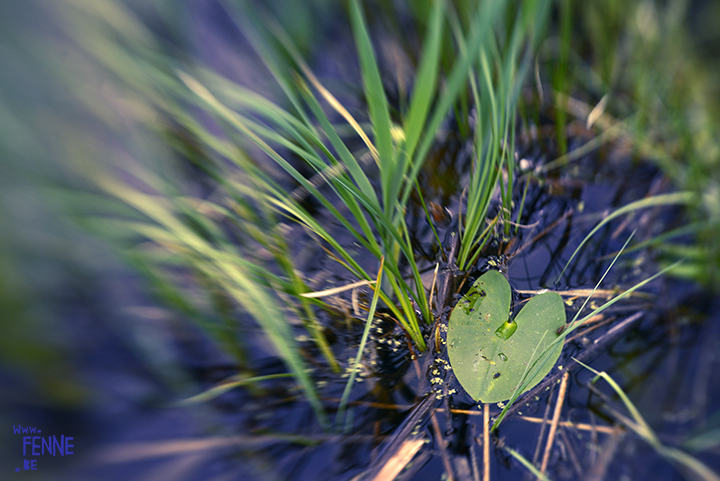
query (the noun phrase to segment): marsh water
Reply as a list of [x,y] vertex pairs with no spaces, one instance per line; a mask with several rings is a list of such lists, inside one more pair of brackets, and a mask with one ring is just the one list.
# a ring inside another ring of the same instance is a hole
[[[416,355],[398,327],[381,312],[372,331],[359,381],[354,385],[345,426],[323,432],[292,379],[281,377],[233,390],[208,403],[187,407],[177,403],[237,373],[239,368],[191,320],[159,303],[143,278],[114,259],[79,277],[52,301],[67,339],[63,348],[71,357],[77,389],[84,390],[84,401],[70,408],[27,401],[33,396],[17,387],[11,422],[43,425],[43,430],[75,437],[76,453],[72,458],[43,458],[42,471],[26,473],[26,479],[170,479],[174,480],[217,479],[350,479],[377,474],[385,455],[408,439],[420,439],[424,443],[402,472],[399,479],[440,479],[450,470],[456,480],[481,478],[483,412],[455,380],[444,348]],[[682,447],[716,470],[720,470],[718,447],[695,451],[685,441],[717,428],[720,388],[715,372],[720,361],[720,303],[714,294],[687,281],[665,275],[613,307],[567,343],[550,379],[521,399],[490,439],[491,480],[532,478],[505,448],[510,447],[535,463],[543,453],[547,425],[536,421],[552,417],[562,371],[571,373],[560,421],[572,423],[560,426],[547,469],[550,479],[683,479],[679,472],[620,421],[629,412],[608,385],[572,360],[577,358],[599,371],[606,371],[623,389],[664,444]],[[611,142],[557,169],[542,172],[543,165],[560,156],[551,118],[540,118],[537,125],[519,128],[514,201],[524,206],[509,235],[498,232],[470,271],[460,272],[443,259],[453,249],[471,166],[472,147],[450,120],[420,177],[420,186],[433,210],[440,246],[416,198],[406,216],[428,286],[435,270],[451,285],[447,308],[435,313],[441,325],[457,300],[483,271],[500,267],[507,275],[517,305],[542,288],[564,292],[568,315],[573,316],[586,297],[577,292],[594,288],[630,235],[639,244],[687,221],[681,209],[650,208],[618,218],[595,235],[557,278],[586,234],[610,211],[647,196],[673,192],[674,186],[653,163],[634,154],[621,141]],[[263,72],[221,7],[199,2],[186,26],[196,33],[192,53],[227,76],[264,91]],[[664,262],[659,252],[643,249],[620,256],[599,287],[610,292],[592,299],[590,307],[656,273]],[[304,276],[320,285],[342,285],[352,281],[338,264],[320,259],[323,252],[298,229],[293,232],[296,260]],[[351,85],[358,71],[343,53],[354,48],[347,34],[328,26],[329,46],[312,64],[320,77],[335,83]],[[238,336],[256,376],[270,376],[288,372],[252,321],[237,313]],[[328,413],[334,416],[348,377],[328,371],[310,342],[299,340]],[[344,366],[356,354],[364,323],[322,312],[331,347]],[[570,152],[593,137],[580,122],[571,125]],[[197,173],[178,160],[179,169],[187,168],[187,181],[197,180]],[[113,257],[109,248],[94,244],[96,255]],[[349,246],[353,242],[338,229],[332,233]],[[350,293],[337,302],[351,309]],[[360,290],[359,302],[367,302],[371,293]],[[498,416],[502,407],[491,405],[490,416]],[[17,436],[3,439],[17,448]],[[377,269],[373,259],[367,259],[369,270]],[[342,100],[361,105],[359,98]],[[435,334],[427,325],[426,338]]]
[[[142,294],[142,279],[126,272],[123,277],[101,281],[106,301],[98,305],[95,288],[72,302],[68,322],[80,348],[76,355],[94,393],[90,408],[70,413],[28,409],[24,414],[34,419],[39,412],[56,430],[76,433],[78,456],[71,461],[53,459],[47,470],[62,479],[210,479],[353,479],[372,470],[394,434],[408,426],[408,419],[421,404],[425,414],[412,420],[412,436],[427,442],[403,473],[402,479],[439,479],[450,463],[455,479],[474,479],[481,459],[482,411],[443,366],[446,352],[430,352],[413,359],[401,332],[389,321],[380,322],[373,330],[364,369],[351,394],[351,418],[345,432],[323,432],[290,379],[270,380],[252,389],[238,388],[205,405],[176,408],[176,400],[208,387],[238,372],[236,366],[209,341],[201,330]],[[619,400],[602,381],[589,388],[593,374],[571,363],[574,356],[617,380],[665,444],[676,445],[708,426],[720,389],[713,375],[720,341],[715,297],[690,283],[666,277],[643,288],[642,293],[604,312],[605,317],[566,345],[558,365],[572,369],[561,420],[598,429],[560,428],[547,472],[551,479],[682,479],[679,473],[642,440],[627,430],[606,431],[619,425],[613,410],[628,415]],[[525,210],[515,243],[495,240],[458,294],[462,294],[476,276],[494,262],[505,266],[516,302],[531,295],[516,292],[546,288],[562,291],[593,287],[632,230],[641,239],[680,220],[681,213],[660,209],[613,222],[584,249],[558,284],[553,281],[584,236],[608,210],[645,196],[652,189],[672,189],[657,169],[646,162],[594,152],[557,177],[547,177],[542,184],[529,179]],[[521,400],[514,411],[491,437],[491,479],[518,479],[528,474],[503,448],[508,445],[532,461],[543,442],[541,425],[524,418],[546,418],[554,406],[559,376]],[[658,267],[650,251],[621,256],[600,288],[626,287],[650,275]],[[334,352],[342,362],[355,355],[364,325],[339,319],[325,319]],[[286,369],[265,345],[259,330],[240,320],[246,344],[252,345],[257,376],[283,373]],[[333,414],[347,379],[318,367],[313,373],[328,411]],[[460,185],[469,160],[452,149],[442,151],[437,168],[423,175],[423,183],[431,182],[438,171],[457,177],[450,185]],[[426,252],[428,272],[442,258],[428,224],[418,213],[414,231],[419,247]],[[459,188],[450,192],[438,188],[437,203],[456,213],[462,193]],[[458,219],[451,217],[438,235],[450,243]],[[327,267],[313,263],[314,255],[306,254],[308,276],[327,271]],[[544,157],[532,146],[521,156],[540,163]],[[710,451],[697,456],[717,469],[719,459]],[[467,274],[447,270],[456,287]],[[319,354],[306,342],[303,347],[310,361]],[[569,316],[585,298],[581,297],[568,305]],[[443,380],[439,388],[429,380],[439,371]],[[491,416],[499,415],[500,407],[492,405]],[[338,269],[338,283],[347,282]],[[522,195],[523,182],[518,182],[518,195]]]

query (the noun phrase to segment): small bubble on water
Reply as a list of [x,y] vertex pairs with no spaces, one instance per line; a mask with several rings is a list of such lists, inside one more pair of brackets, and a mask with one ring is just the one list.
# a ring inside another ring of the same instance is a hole
[[499,353],[498,355],[502,361],[506,361],[508,360],[507,356],[503,353]]

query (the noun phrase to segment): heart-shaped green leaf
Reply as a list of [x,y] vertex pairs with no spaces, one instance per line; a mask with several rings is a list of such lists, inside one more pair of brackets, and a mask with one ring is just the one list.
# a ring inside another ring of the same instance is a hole
[[[487,403],[504,401],[510,399],[526,371],[528,363],[533,363],[539,359],[549,344],[557,338],[566,322],[565,310],[560,294],[547,292],[531,298],[514,320],[509,320],[511,292],[508,282],[500,272],[491,270],[481,276],[466,295],[458,302],[449,319],[447,339],[450,363],[461,385],[474,399]],[[563,346],[558,344],[539,372],[534,377],[527,387],[528,390],[542,380],[555,364]]]

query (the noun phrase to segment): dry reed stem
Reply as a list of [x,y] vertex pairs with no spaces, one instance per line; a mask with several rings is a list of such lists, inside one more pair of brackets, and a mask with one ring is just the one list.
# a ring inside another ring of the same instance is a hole
[[490,481],[490,451],[489,428],[490,421],[489,416],[489,406],[486,402],[483,407],[483,481]]
[[440,263],[438,262],[435,267],[429,297],[429,306],[430,310],[432,310],[433,302],[433,298],[438,274]]
[[[550,403],[549,400],[545,407],[543,417],[540,421],[542,424],[541,428],[533,455],[532,462],[533,465],[536,465],[539,458],[542,441],[545,435],[545,430],[550,421],[548,421],[548,418],[550,410]],[[551,387],[552,390],[548,398],[549,399],[551,398],[555,388],[555,383]]]
[[569,377],[569,373],[566,371],[562,377],[560,387],[551,425],[546,446],[541,465],[540,472],[544,474],[546,470],[550,454],[554,441],[557,430],[560,415],[563,405]]
[[442,433],[435,413],[431,414],[431,419],[434,431],[435,431],[436,439],[440,449],[440,453],[446,473],[447,473],[447,480],[452,481],[455,479],[454,476],[452,466],[446,450],[446,442]]
[[406,439],[396,453],[388,460],[378,474],[374,477],[372,481],[393,481],[397,476],[413,458],[425,442],[425,439]]
[[[576,471],[578,478],[576,479],[582,479],[583,477],[582,467],[580,462],[576,454],[572,444],[569,439],[565,429],[560,429],[560,434],[566,447],[567,452]],[[559,425],[562,426],[562,424]]]
[[[585,423],[575,423],[568,421],[563,421],[558,423],[558,425],[567,428],[586,431],[598,432],[608,434],[614,434],[617,429],[609,426],[598,426]],[[541,418],[522,416],[518,416],[516,419],[522,420],[534,423],[541,423],[548,424],[552,422]]]
[[342,286],[327,289],[320,291],[301,293],[299,295],[306,298],[320,298],[329,296],[333,296],[356,288],[374,284],[376,282],[365,280],[360,280],[362,281],[355,282]]

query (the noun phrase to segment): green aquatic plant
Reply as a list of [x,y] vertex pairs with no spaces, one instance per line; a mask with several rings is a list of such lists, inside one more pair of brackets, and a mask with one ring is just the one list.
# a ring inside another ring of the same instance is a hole
[[[174,57],[158,43],[152,31],[118,3],[112,13],[81,1],[72,2],[73,27],[68,33],[91,59],[95,60],[156,115],[142,118],[153,131],[164,131],[174,152],[188,159],[215,183],[210,199],[187,194],[193,188],[132,164],[148,162],[141,158],[118,164],[117,169],[138,182],[122,183],[106,171],[81,166],[86,178],[135,210],[127,219],[102,219],[101,224],[138,235],[146,240],[129,249],[135,262],[160,283],[164,295],[191,311],[188,293],[205,287],[221,306],[224,321],[216,325],[199,315],[194,316],[232,352],[234,322],[226,304],[238,306],[258,323],[297,380],[321,419],[326,418],[292,332],[302,324],[330,367],[337,373],[339,366],[315,311],[330,307],[323,300],[308,297],[310,282],[296,267],[287,232],[299,233],[347,271],[350,282],[375,283],[369,259],[385,262],[376,287],[377,303],[388,311],[419,352],[427,349],[421,326],[434,320],[416,249],[405,221],[412,193],[419,190],[419,176],[449,116],[459,103],[466,112],[468,90],[478,107],[475,134],[476,153],[468,193],[459,260],[462,269],[476,262],[481,245],[494,233],[482,225],[504,171],[512,175],[513,112],[522,75],[542,27],[535,14],[546,11],[550,2],[534,0],[511,6],[505,2],[483,2],[459,13],[448,2],[436,1],[424,14],[421,46],[412,89],[398,107],[391,104],[362,2],[351,0],[347,10],[359,66],[360,96],[368,108],[350,111],[315,74],[286,27],[248,2],[222,2],[280,89],[280,98],[270,98],[229,80],[190,59]],[[512,180],[501,186],[504,219],[511,208]],[[171,272],[185,267],[199,282],[179,283]],[[322,219],[307,207],[318,204],[325,211]],[[444,43],[459,45],[457,50],[444,50]],[[78,90],[78,97],[91,104],[91,98]],[[119,42],[127,29],[135,35]]]
[[[551,3],[547,1],[527,1],[515,14],[513,27],[480,44],[478,67],[470,72],[470,88],[472,95],[472,103],[476,108],[476,121],[473,134],[474,154],[471,174],[467,188],[467,208],[457,263],[462,271],[476,263],[482,249],[494,234],[487,221],[494,196],[499,189],[500,211],[496,218],[502,220],[503,234],[509,237],[511,224],[510,217],[516,207],[513,203],[515,164],[515,136],[516,114],[520,91],[523,85],[537,45],[546,25]],[[467,47],[455,24],[454,32],[461,52]]]
[[[552,292],[546,292],[531,298],[514,319],[509,319],[511,292],[509,283],[499,271],[491,270],[479,277],[468,293],[458,302],[449,319],[447,341],[450,363],[461,385],[475,400],[487,403],[505,401],[512,397],[528,369],[561,333],[566,324],[566,318],[564,304],[559,294]],[[561,353],[562,345],[554,346],[542,368],[538,370],[526,385],[524,390],[530,389],[549,373]]]

